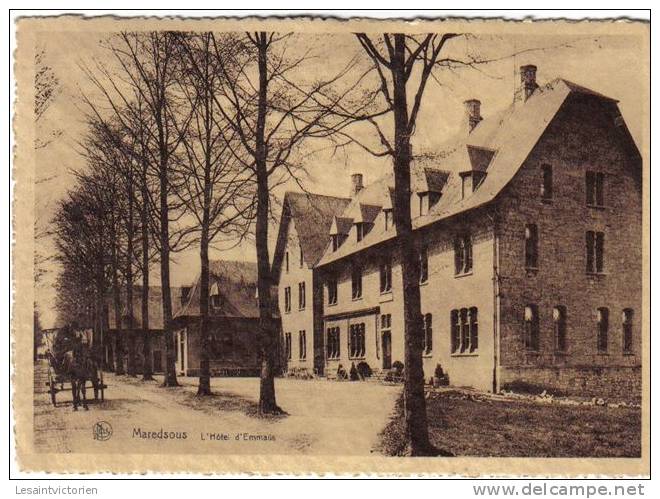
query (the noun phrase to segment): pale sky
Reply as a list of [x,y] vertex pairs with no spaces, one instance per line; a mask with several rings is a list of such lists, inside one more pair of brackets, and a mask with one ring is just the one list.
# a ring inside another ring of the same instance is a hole
[[[467,39],[457,39],[449,49],[454,53],[475,53],[494,59],[516,53],[525,53],[473,69],[437,72],[437,81],[429,81],[413,142],[414,150],[433,149],[465,129],[464,99],[476,98],[482,101],[482,115],[486,117],[501,110],[512,102],[514,90],[518,82],[517,68],[524,64],[534,64],[538,66],[537,80],[541,85],[557,77],[562,77],[618,100],[624,119],[639,146],[646,130],[644,122],[647,90],[647,64],[639,37],[610,35],[604,36],[527,36],[483,36]],[[48,60],[62,83],[61,93],[48,111],[43,128],[56,126],[63,129],[63,135],[37,155],[37,178],[55,178],[36,186],[35,203],[38,219],[47,224],[52,216],[54,207],[71,185],[70,169],[84,169],[84,161],[76,151],[76,143],[84,133],[81,91],[94,95],[79,63],[91,64],[94,58],[105,57],[106,52],[98,45],[108,34],[70,31],[50,31],[43,34],[42,46],[46,49]],[[310,155],[305,164],[310,177],[303,182],[309,191],[335,195],[347,195],[349,188],[349,175],[354,172],[363,172],[367,184],[381,175],[391,166],[388,160],[377,160],[355,146],[331,156],[327,150]],[[305,70],[321,77],[333,74],[354,54],[361,54],[361,49],[352,35],[305,35],[298,39],[318,57],[309,63]],[[199,271],[198,247],[174,256],[171,268],[173,285],[189,284]],[[55,295],[52,286],[58,270],[54,267],[37,292],[37,301],[45,327],[53,324]],[[255,251],[250,242],[227,251],[211,251],[211,258],[255,260]],[[367,141],[374,137],[369,128],[356,128],[353,133]],[[309,150],[317,150],[326,144],[309,143]],[[270,229],[273,241],[277,227]]]

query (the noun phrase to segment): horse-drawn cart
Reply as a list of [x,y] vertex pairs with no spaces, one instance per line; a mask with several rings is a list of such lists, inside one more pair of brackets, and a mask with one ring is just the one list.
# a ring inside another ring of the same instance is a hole
[[[57,365],[49,357],[48,375],[48,379],[47,383],[52,403],[55,408],[57,405],[57,393],[71,389],[74,399],[74,403],[76,403],[80,393],[85,394],[84,398],[86,399],[86,387],[81,384],[86,383],[87,379],[72,379],[75,374],[59,371]],[[102,370],[97,368],[95,374],[89,380],[92,384],[94,391],[94,397],[97,401],[100,393],[100,400],[104,401],[105,389],[108,386],[104,384]],[[74,389],[80,390],[78,393],[73,394]],[[98,379],[98,384],[94,383]]]
[[48,378],[47,383],[53,407],[57,407],[57,393],[70,389],[72,394],[74,411],[81,405],[87,410],[86,384],[89,380],[94,391],[94,399],[98,400],[100,391],[100,400],[104,400],[106,386],[103,380],[103,372],[98,363],[94,360],[89,344],[85,344],[81,341],[74,341],[70,344],[67,340],[63,349],[62,342],[58,344],[50,343],[47,354],[48,364]]

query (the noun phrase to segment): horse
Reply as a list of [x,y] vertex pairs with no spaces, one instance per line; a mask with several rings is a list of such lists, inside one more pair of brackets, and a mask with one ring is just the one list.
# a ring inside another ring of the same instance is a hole
[[78,411],[78,406],[82,405],[85,410],[89,409],[87,404],[86,391],[86,385],[87,381],[91,381],[94,392],[94,400],[98,400],[98,394],[100,383],[97,373],[98,373],[97,366],[89,353],[81,348],[67,351],[62,354],[60,364],[62,373],[67,375],[71,382],[73,401],[73,407],[74,411]]

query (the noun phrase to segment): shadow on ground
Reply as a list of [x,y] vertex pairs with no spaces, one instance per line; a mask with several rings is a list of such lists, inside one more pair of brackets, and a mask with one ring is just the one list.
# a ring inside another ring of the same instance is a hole
[[178,393],[178,403],[196,410],[200,410],[210,414],[216,413],[218,411],[234,411],[251,417],[258,418],[267,422],[275,422],[287,417],[286,413],[274,415],[259,415],[259,404],[253,400],[233,393],[221,392],[215,392],[210,395],[204,396],[199,396],[187,390],[183,390]]

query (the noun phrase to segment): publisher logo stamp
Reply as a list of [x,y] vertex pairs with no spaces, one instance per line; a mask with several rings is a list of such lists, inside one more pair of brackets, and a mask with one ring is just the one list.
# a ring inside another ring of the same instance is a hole
[[112,427],[109,422],[104,421],[100,421],[95,423],[93,427],[93,436],[94,440],[105,441],[109,440],[113,432]]

